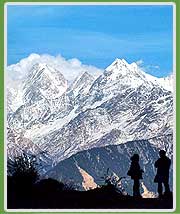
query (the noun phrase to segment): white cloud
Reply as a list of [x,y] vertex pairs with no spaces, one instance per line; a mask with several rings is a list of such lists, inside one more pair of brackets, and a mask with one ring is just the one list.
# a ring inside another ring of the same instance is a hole
[[155,70],[153,69],[158,70],[160,69],[160,66],[158,65],[146,65],[142,59],[141,59],[137,61],[136,60],[136,64],[143,70],[148,73],[150,71]]
[[68,81],[71,82],[81,73],[86,71],[96,77],[100,75],[103,71],[103,70],[91,65],[86,65],[82,64],[79,60],[75,58],[67,60],[63,57],[60,55],[56,56],[46,55],[48,54],[41,55],[35,54],[31,54],[29,57],[22,59],[19,63],[11,65],[7,67],[7,77],[13,80],[23,80],[31,69],[34,64],[39,63],[45,63],[61,72]]
[[153,69],[160,69],[160,66],[158,65],[150,65],[146,66],[146,69],[152,70]]
[[144,61],[141,59],[137,61],[136,60],[136,64],[139,66],[142,66],[143,63],[144,65]]

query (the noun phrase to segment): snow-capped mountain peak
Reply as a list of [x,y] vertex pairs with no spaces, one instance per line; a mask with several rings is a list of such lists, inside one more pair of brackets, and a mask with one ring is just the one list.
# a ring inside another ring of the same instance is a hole
[[158,85],[164,88],[169,91],[173,91],[173,75],[167,76],[169,77],[160,78],[153,76],[143,71],[143,69],[141,68],[134,62],[130,64],[125,60],[116,58],[114,62],[109,66],[105,69],[105,74],[109,75],[112,82],[112,80],[118,81],[116,80],[121,79],[121,81],[126,81],[127,83],[129,82],[135,86],[139,86],[139,84],[141,84],[145,82],[152,85]]
[[74,81],[70,87],[72,89],[78,88],[76,87],[80,85],[83,84],[81,83],[87,80],[92,80],[93,82],[94,78],[92,75],[91,75],[86,71],[84,72],[77,77]]
[[148,84],[147,84],[147,80],[144,74],[138,67],[135,63],[131,64],[129,64],[123,59],[116,59],[111,65],[107,67],[102,75],[98,78],[96,80],[91,89],[98,87],[101,92],[103,89],[103,93],[110,95],[111,93],[109,89],[110,87],[113,93],[113,94],[120,90],[123,90],[124,87],[131,87],[136,88],[141,85],[143,84],[149,85],[147,86],[152,87],[152,82],[148,82]]
[[114,62],[109,66],[105,69],[106,71],[117,72],[121,71],[122,73],[122,74],[126,72],[129,66],[129,64],[125,61],[127,60],[121,59],[116,58]]
[[68,91],[73,91],[74,96],[77,96],[80,92],[80,94],[84,94],[87,93],[95,79],[93,76],[86,71],[82,73],[77,77],[69,88]]
[[61,73],[55,69],[51,67],[45,63],[36,63],[29,72],[27,80],[25,82],[23,90],[24,90],[24,96],[25,102],[30,101],[36,99],[40,100],[43,98],[48,99],[52,99],[60,97],[67,89],[67,81]]
[[130,64],[124,59],[119,59],[117,58],[112,64],[105,69],[105,74],[109,75],[111,76],[111,80],[115,80],[116,81],[120,79],[132,83],[132,81],[136,81],[134,83],[134,85],[141,80],[141,84],[142,82],[142,81],[146,80],[145,74],[144,73],[138,66],[135,62],[134,62]]

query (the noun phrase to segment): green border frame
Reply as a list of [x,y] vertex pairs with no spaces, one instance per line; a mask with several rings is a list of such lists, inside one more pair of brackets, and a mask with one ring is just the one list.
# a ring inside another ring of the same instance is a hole
[[[51,2],[49,3],[56,2],[133,2],[160,2],[172,2],[176,4],[176,83],[178,83],[178,79],[180,82],[180,73],[177,71],[180,70],[180,61],[178,61],[178,57],[180,57],[180,42],[178,38],[180,38],[180,0],[148,0],[150,1],[144,0],[111,0],[113,1],[107,0],[55,0],[49,1],[51,0],[40,0],[36,1],[32,0],[16,0],[18,1],[12,0],[0,0],[0,37],[0,214],[7,213],[11,213],[4,210],[4,154],[4,68],[4,47],[5,49],[4,42],[4,4],[8,2]],[[176,84],[176,172],[176,209],[173,213],[177,213],[180,214],[180,168],[178,163],[180,163],[180,154],[178,157],[178,153],[180,153],[180,145],[177,143],[180,139],[180,135],[178,132],[178,127],[180,127],[180,121],[178,120],[180,116],[180,112],[179,110],[180,106],[180,102],[178,99],[178,93],[180,90],[180,85]],[[128,213],[138,213],[136,212],[125,212]],[[44,214],[48,212],[41,212],[41,214]],[[36,212],[27,212],[30,213],[38,213]],[[147,214],[153,212],[146,212]],[[123,212],[116,212],[119,213],[125,213]],[[17,211],[12,213],[18,213]],[[107,211],[102,213],[108,213]],[[78,213],[83,213],[81,212],[75,212]],[[144,213],[140,211],[139,213]],[[25,213],[24,211],[20,213]],[[58,213],[57,211],[53,213]],[[72,211],[68,213],[73,213]],[[99,213],[98,211],[95,213]],[[155,212],[152,213],[155,214]],[[93,212],[88,212],[91,213]]]

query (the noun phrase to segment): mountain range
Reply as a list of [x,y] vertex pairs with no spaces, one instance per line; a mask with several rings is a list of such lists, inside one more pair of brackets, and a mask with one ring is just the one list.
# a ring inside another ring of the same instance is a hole
[[[128,64],[124,59],[117,59],[109,66],[97,77],[86,71],[80,73],[71,84],[63,75],[61,71],[61,67],[58,69],[45,63],[36,63],[30,67],[28,74],[19,84],[9,84],[6,91],[7,97],[7,147],[8,157],[12,158],[19,155],[23,152],[35,154],[43,164],[42,176],[51,177],[61,180],[63,179],[72,180],[83,188],[88,190],[88,184],[83,184],[84,174],[89,177],[94,181],[94,185],[99,184],[98,178],[102,176],[108,168],[118,176],[126,176],[129,164],[129,159],[134,152],[138,152],[145,172],[144,179],[145,186],[152,191],[156,191],[152,182],[155,171],[153,164],[158,157],[158,153],[159,149],[165,149],[169,157],[172,158],[173,150],[173,76],[165,78],[157,78],[146,73],[135,63]],[[172,183],[172,168],[171,170],[171,185]],[[128,192],[129,190],[130,180],[127,187]]]

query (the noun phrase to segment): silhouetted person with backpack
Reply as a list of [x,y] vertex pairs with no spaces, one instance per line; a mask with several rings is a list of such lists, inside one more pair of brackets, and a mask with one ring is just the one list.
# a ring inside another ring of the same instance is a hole
[[130,178],[134,180],[133,191],[133,196],[136,197],[141,197],[140,190],[140,181],[138,180],[142,179],[142,174],[144,171],[140,168],[139,161],[139,156],[138,154],[134,154],[131,158],[131,165],[129,170],[127,174],[128,175],[132,177]]
[[164,150],[160,150],[159,154],[160,158],[155,162],[155,166],[157,169],[157,173],[154,179],[154,182],[157,183],[158,183],[158,191],[159,197],[162,197],[163,193],[163,188],[162,184],[164,184],[165,190],[165,192],[164,193],[168,195],[170,193],[169,182],[169,171],[171,163],[171,160],[166,156],[166,152]]

